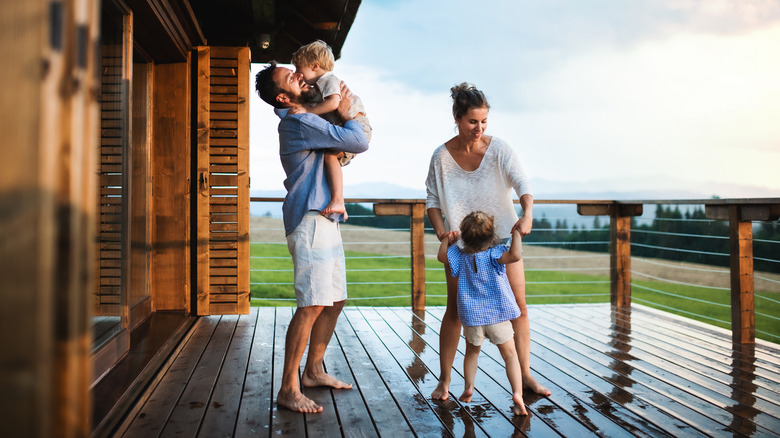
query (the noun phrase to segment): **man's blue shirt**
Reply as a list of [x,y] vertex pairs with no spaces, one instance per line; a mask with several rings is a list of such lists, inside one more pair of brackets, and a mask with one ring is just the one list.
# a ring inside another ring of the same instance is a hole
[[[324,169],[324,154],[326,150],[335,150],[361,154],[368,149],[368,143],[361,124],[353,120],[347,121],[343,127],[334,125],[311,113],[295,114],[288,114],[289,109],[275,109],[276,114],[281,118],[278,128],[280,147],[280,159],[287,177],[284,182],[287,193],[283,205],[283,217],[286,235],[290,234],[298,225],[306,213],[311,210],[321,211],[332,200]],[[343,221],[343,215],[331,215],[334,220]]]

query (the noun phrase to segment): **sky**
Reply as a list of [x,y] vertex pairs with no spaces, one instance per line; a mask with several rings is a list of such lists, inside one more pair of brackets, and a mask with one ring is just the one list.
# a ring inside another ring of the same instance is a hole
[[[780,0],[480,0],[363,0],[334,71],[363,101],[374,131],[369,150],[344,168],[345,196],[362,185],[381,182],[423,191],[432,150],[456,134],[449,88],[461,82],[473,83],[486,94],[491,106],[486,134],[502,138],[512,146],[533,183],[533,192],[546,194],[580,190],[670,191],[729,197],[780,197]],[[250,162],[251,190],[283,190],[284,174],[278,159],[277,117],[255,94],[251,103]],[[253,63],[253,74],[265,65]]]

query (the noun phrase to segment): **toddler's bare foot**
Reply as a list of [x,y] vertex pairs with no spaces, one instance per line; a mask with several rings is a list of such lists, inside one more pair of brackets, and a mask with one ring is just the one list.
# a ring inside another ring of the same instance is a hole
[[449,382],[445,382],[440,380],[431,395],[432,399],[437,400],[447,400],[449,397],[449,392],[448,390]]
[[286,392],[279,391],[277,398],[277,404],[292,411],[306,413],[315,413],[322,412],[323,408],[315,403],[314,401],[308,398],[299,391]]
[[345,220],[349,217],[346,211],[345,202],[338,200],[332,200],[322,211],[322,215],[327,215],[335,213],[336,214],[343,214]]
[[460,401],[465,402],[471,402],[473,394],[473,387],[471,388],[465,388],[464,391],[459,398]]
[[535,393],[543,396],[547,396],[551,395],[551,391],[545,387],[535,380],[535,378],[528,376],[524,376],[523,379],[524,387]]
[[336,389],[352,389],[352,384],[343,382],[325,373],[316,376],[312,376],[305,372],[304,373],[301,378],[301,384],[305,387],[310,387],[327,386]]
[[522,394],[518,393],[514,393],[512,398],[513,400],[513,411],[514,415],[528,415],[522,398]]

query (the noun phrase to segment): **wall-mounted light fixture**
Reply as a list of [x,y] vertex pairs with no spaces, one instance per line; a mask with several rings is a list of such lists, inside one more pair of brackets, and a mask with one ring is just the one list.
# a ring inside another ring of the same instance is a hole
[[260,46],[264,50],[269,48],[270,47],[271,37],[269,34],[260,34],[259,38]]

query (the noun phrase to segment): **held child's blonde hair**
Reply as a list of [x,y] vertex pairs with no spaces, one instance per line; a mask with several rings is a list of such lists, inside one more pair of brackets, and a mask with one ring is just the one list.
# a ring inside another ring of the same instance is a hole
[[464,244],[464,248],[467,252],[474,253],[482,251],[490,247],[495,242],[494,218],[490,215],[481,211],[474,211],[465,216],[460,224],[460,236]]
[[335,60],[332,50],[328,44],[321,40],[317,40],[301,47],[292,55],[292,64],[298,68],[310,66],[316,63],[325,71],[333,71]]

